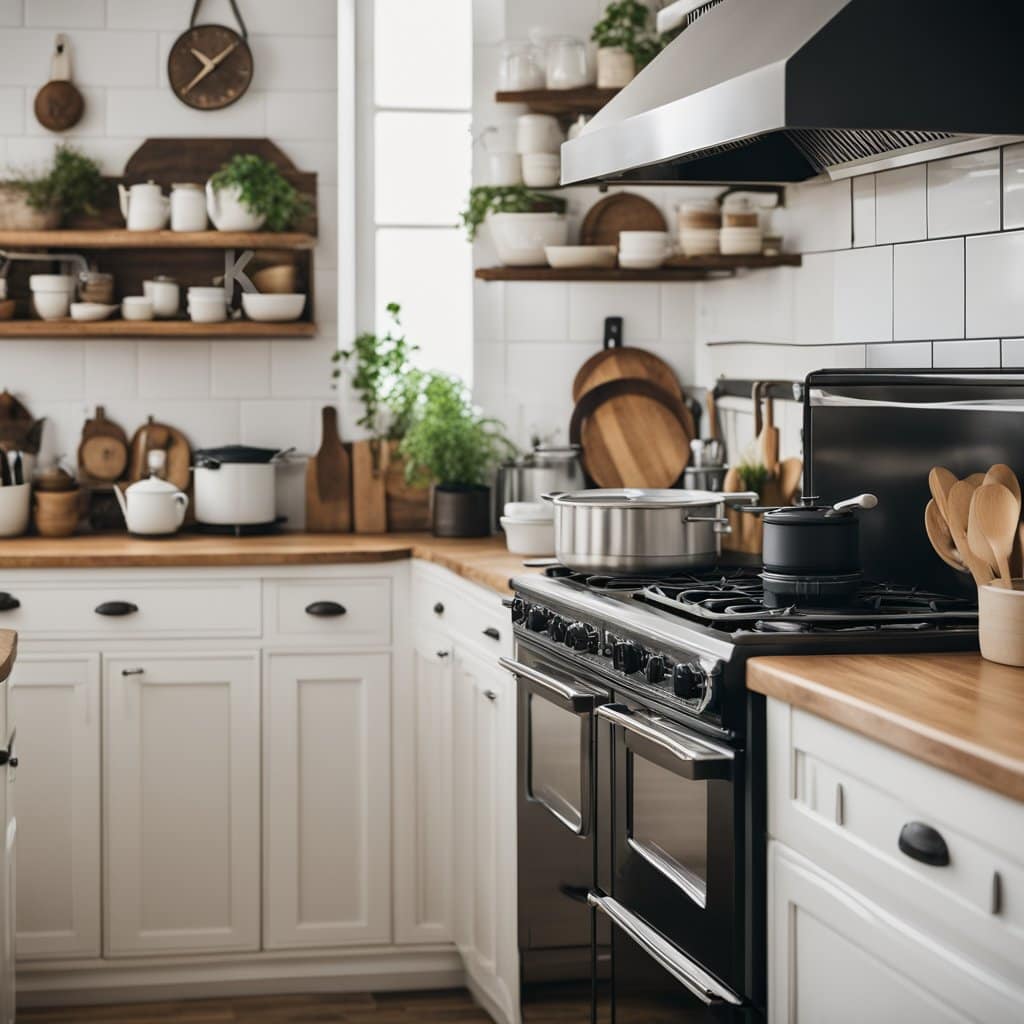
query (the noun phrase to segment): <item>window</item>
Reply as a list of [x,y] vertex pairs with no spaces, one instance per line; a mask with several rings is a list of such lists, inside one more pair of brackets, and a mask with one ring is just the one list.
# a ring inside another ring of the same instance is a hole
[[441,4],[411,3],[407,0],[358,0],[358,112],[357,231],[359,240],[356,278],[359,328],[385,327],[385,304],[393,301],[401,304],[403,325],[410,340],[420,346],[418,361],[423,367],[455,373],[472,382],[472,249],[457,224],[471,181],[472,29],[471,0],[446,0]]

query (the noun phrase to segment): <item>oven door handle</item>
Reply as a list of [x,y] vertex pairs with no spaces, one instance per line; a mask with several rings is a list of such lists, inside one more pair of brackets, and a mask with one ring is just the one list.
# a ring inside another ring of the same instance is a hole
[[591,892],[587,895],[589,904],[602,912],[631,939],[664,969],[706,1006],[724,1005],[742,1006],[743,1002],[736,994],[721,984],[659,933],[615,899]]
[[675,730],[670,731],[649,722],[646,718],[632,712],[623,704],[607,704],[597,708],[596,714],[625,732],[628,746],[636,753],[647,756],[654,752],[656,762],[676,774],[693,781],[730,778],[732,774],[734,757],[733,751],[689,735],[684,736]]
[[498,663],[509,672],[527,679],[541,690],[546,698],[564,709],[578,715],[592,714],[597,703],[602,699],[600,695],[590,690],[579,689],[517,661],[501,656]]

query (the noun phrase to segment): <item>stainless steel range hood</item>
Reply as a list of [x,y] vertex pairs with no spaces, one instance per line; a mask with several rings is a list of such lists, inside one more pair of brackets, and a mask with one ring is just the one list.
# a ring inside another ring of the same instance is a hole
[[679,7],[695,8],[682,34],[589,122],[579,137],[562,146],[562,184],[596,181],[681,182],[797,182],[827,173],[832,179],[1000,144],[1024,138],[1024,77],[1019,68],[1024,43],[1024,2],[1001,0],[720,0],[699,5],[684,0]]

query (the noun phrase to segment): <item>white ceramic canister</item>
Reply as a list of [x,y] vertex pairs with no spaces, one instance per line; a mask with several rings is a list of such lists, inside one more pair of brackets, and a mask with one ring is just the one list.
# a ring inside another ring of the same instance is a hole
[[520,154],[541,153],[550,153],[557,154],[564,139],[561,129],[556,118],[545,114],[527,113],[517,117],[517,149]]
[[143,281],[143,295],[151,301],[154,315],[158,318],[172,318],[178,315],[180,303],[180,289],[178,283],[172,278],[164,276],[158,276],[154,279]]
[[207,227],[207,214],[206,199],[203,185],[195,183],[174,183],[171,187],[171,230],[178,232],[194,232],[205,231]]

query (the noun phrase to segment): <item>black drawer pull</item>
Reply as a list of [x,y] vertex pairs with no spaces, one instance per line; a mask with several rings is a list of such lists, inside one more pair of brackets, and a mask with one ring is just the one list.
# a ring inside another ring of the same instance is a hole
[[131,669],[122,669],[121,674],[124,677],[140,675],[144,674],[144,668],[133,668]]
[[347,610],[344,606],[337,602],[333,601],[316,601],[306,606],[305,611],[308,615],[319,617],[336,617],[345,615]]
[[500,633],[498,629],[494,627],[487,627],[482,632],[484,636],[496,641],[500,640]]
[[945,841],[937,830],[923,823],[914,821],[906,823],[901,830],[898,841],[899,849],[908,856],[920,862],[934,866],[947,866],[950,862],[949,850]]
[[0,592],[0,612],[14,610],[20,607],[20,600],[9,593],[5,592]]
[[449,657],[451,653],[447,650],[438,650],[435,655],[440,659],[445,659]]
[[138,606],[133,603],[124,601],[112,601],[102,603],[95,608],[95,613],[103,616],[114,617],[126,616],[139,612]]
[[485,698],[492,702],[496,701],[498,695],[495,690],[488,689],[482,692]]
[[18,760],[15,754],[14,748],[16,733],[16,729],[13,729],[9,738],[7,749],[0,749],[0,766],[7,765],[15,769],[18,764]]
[[435,615],[439,616],[443,615],[445,611],[445,605],[441,602],[436,602],[433,607],[433,611]]

